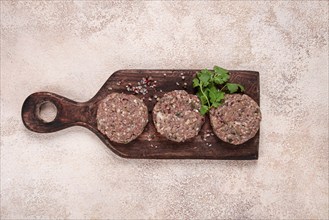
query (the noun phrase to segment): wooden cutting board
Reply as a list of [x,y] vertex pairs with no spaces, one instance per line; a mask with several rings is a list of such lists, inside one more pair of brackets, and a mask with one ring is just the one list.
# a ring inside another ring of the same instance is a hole
[[[54,132],[75,125],[86,127],[98,136],[113,152],[122,157],[129,158],[172,159],[223,159],[246,160],[253,160],[258,159],[259,137],[259,130],[256,136],[245,143],[237,146],[223,142],[212,133],[212,129],[210,125],[208,115],[206,116],[206,120],[198,136],[189,141],[182,143],[177,143],[166,139],[156,132],[152,118],[152,109],[156,102],[157,97],[161,98],[164,93],[174,90],[179,90],[184,89],[189,93],[194,93],[192,86],[192,80],[198,70],[120,70],[113,73],[93,98],[86,102],[80,103],[50,92],[38,92],[30,95],[25,101],[22,108],[22,119],[25,126],[32,131],[42,133]],[[121,92],[129,94],[135,94],[131,90],[135,88],[140,88],[138,84],[147,89],[148,94],[136,94],[139,98],[143,99],[149,110],[149,122],[142,133],[138,138],[127,144],[119,144],[111,141],[97,129],[96,114],[99,102],[109,94],[113,92]],[[242,84],[245,88],[245,93],[255,100],[260,105],[259,73],[252,71],[230,71],[230,82]],[[54,120],[50,122],[43,121],[39,116],[40,106],[46,102],[51,102],[57,107],[57,114]],[[143,78],[147,79],[149,83],[143,84]]]

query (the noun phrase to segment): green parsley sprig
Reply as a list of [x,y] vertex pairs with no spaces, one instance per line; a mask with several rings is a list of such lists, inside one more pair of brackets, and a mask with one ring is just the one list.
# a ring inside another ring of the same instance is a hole
[[197,89],[197,95],[201,102],[200,114],[205,115],[212,107],[216,108],[222,104],[224,99],[225,93],[235,93],[240,89],[241,92],[243,92],[244,88],[242,85],[234,83],[228,83],[230,76],[228,70],[222,68],[217,66],[214,66],[213,70],[204,69],[197,73],[195,78],[193,80],[193,87]]

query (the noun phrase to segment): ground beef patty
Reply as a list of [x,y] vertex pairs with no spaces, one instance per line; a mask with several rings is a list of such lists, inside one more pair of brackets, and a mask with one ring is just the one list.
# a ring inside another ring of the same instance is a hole
[[226,94],[225,97],[225,102],[219,107],[215,109],[213,107],[210,111],[210,120],[214,133],[222,140],[231,144],[238,145],[243,143],[254,137],[259,129],[261,118],[261,114],[260,109],[258,105],[253,99],[248,96],[244,94]]
[[133,95],[129,95],[120,93],[112,93],[105,98],[99,103],[97,113],[97,126],[100,131],[104,134],[112,141],[119,143],[127,143],[133,140],[139,136],[143,131],[148,121],[148,111],[146,105],[140,99]]
[[155,104],[153,111],[153,119],[155,127],[160,134],[164,136],[168,139],[177,142],[182,142],[188,139],[195,137],[199,132],[204,122],[204,118],[199,112],[200,106],[200,102],[197,96],[190,94],[183,90],[176,90],[167,93]]

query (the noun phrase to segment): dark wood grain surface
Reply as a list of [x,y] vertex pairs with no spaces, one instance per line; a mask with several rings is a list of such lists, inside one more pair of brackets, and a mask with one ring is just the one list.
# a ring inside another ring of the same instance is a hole
[[[194,93],[191,82],[193,78],[198,70],[121,70],[113,73],[107,81],[92,99],[83,103],[79,103],[53,93],[47,92],[38,92],[30,95],[25,101],[22,108],[22,119],[25,126],[32,131],[42,133],[53,132],[75,125],[86,127],[96,134],[112,151],[120,156],[127,158],[173,159],[222,159],[251,160],[258,159],[259,137],[259,130],[256,136],[245,143],[237,146],[223,142],[214,135],[210,135],[212,130],[210,125],[208,116],[198,136],[184,143],[177,143],[166,139],[156,132],[153,122],[151,113],[156,100],[153,96],[162,97],[164,93],[174,90],[184,89],[190,93]],[[149,121],[143,133],[135,140],[127,144],[120,144],[112,142],[97,129],[96,115],[98,103],[111,92],[121,92],[129,94],[134,94],[126,89],[127,85],[137,86],[143,77],[150,77],[157,82],[156,88],[149,88],[146,95],[136,94],[138,97],[143,99],[149,110]],[[230,81],[244,85],[246,93],[260,105],[259,80],[259,73],[252,71],[236,71],[232,70]],[[57,114],[55,119],[50,122],[43,121],[39,116],[39,110],[41,105],[46,102],[52,102],[57,108]],[[183,85],[187,82],[187,86]]]

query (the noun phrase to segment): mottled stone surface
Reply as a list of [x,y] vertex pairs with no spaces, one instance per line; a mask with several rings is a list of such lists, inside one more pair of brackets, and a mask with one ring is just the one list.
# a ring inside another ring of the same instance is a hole
[[[1,1],[1,218],[6,219],[62,218],[75,219],[87,218],[92,219],[109,218],[124,219],[139,218],[178,219],[231,218],[254,219],[276,218],[295,219],[328,219],[328,211],[328,1],[295,1],[265,2],[261,1],[154,2],[58,1],[47,2],[37,1]],[[127,68],[210,68],[215,64],[231,69],[244,69],[260,71],[261,82],[261,105],[263,120],[261,124],[260,157],[258,161],[152,160],[129,160],[120,158],[107,149],[97,137],[85,129],[76,127],[50,134],[39,134],[28,131],[21,122],[20,113],[22,103],[29,94],[41,90],[54,92],[78,101],[84,101],[92,97],[115,70]]]

